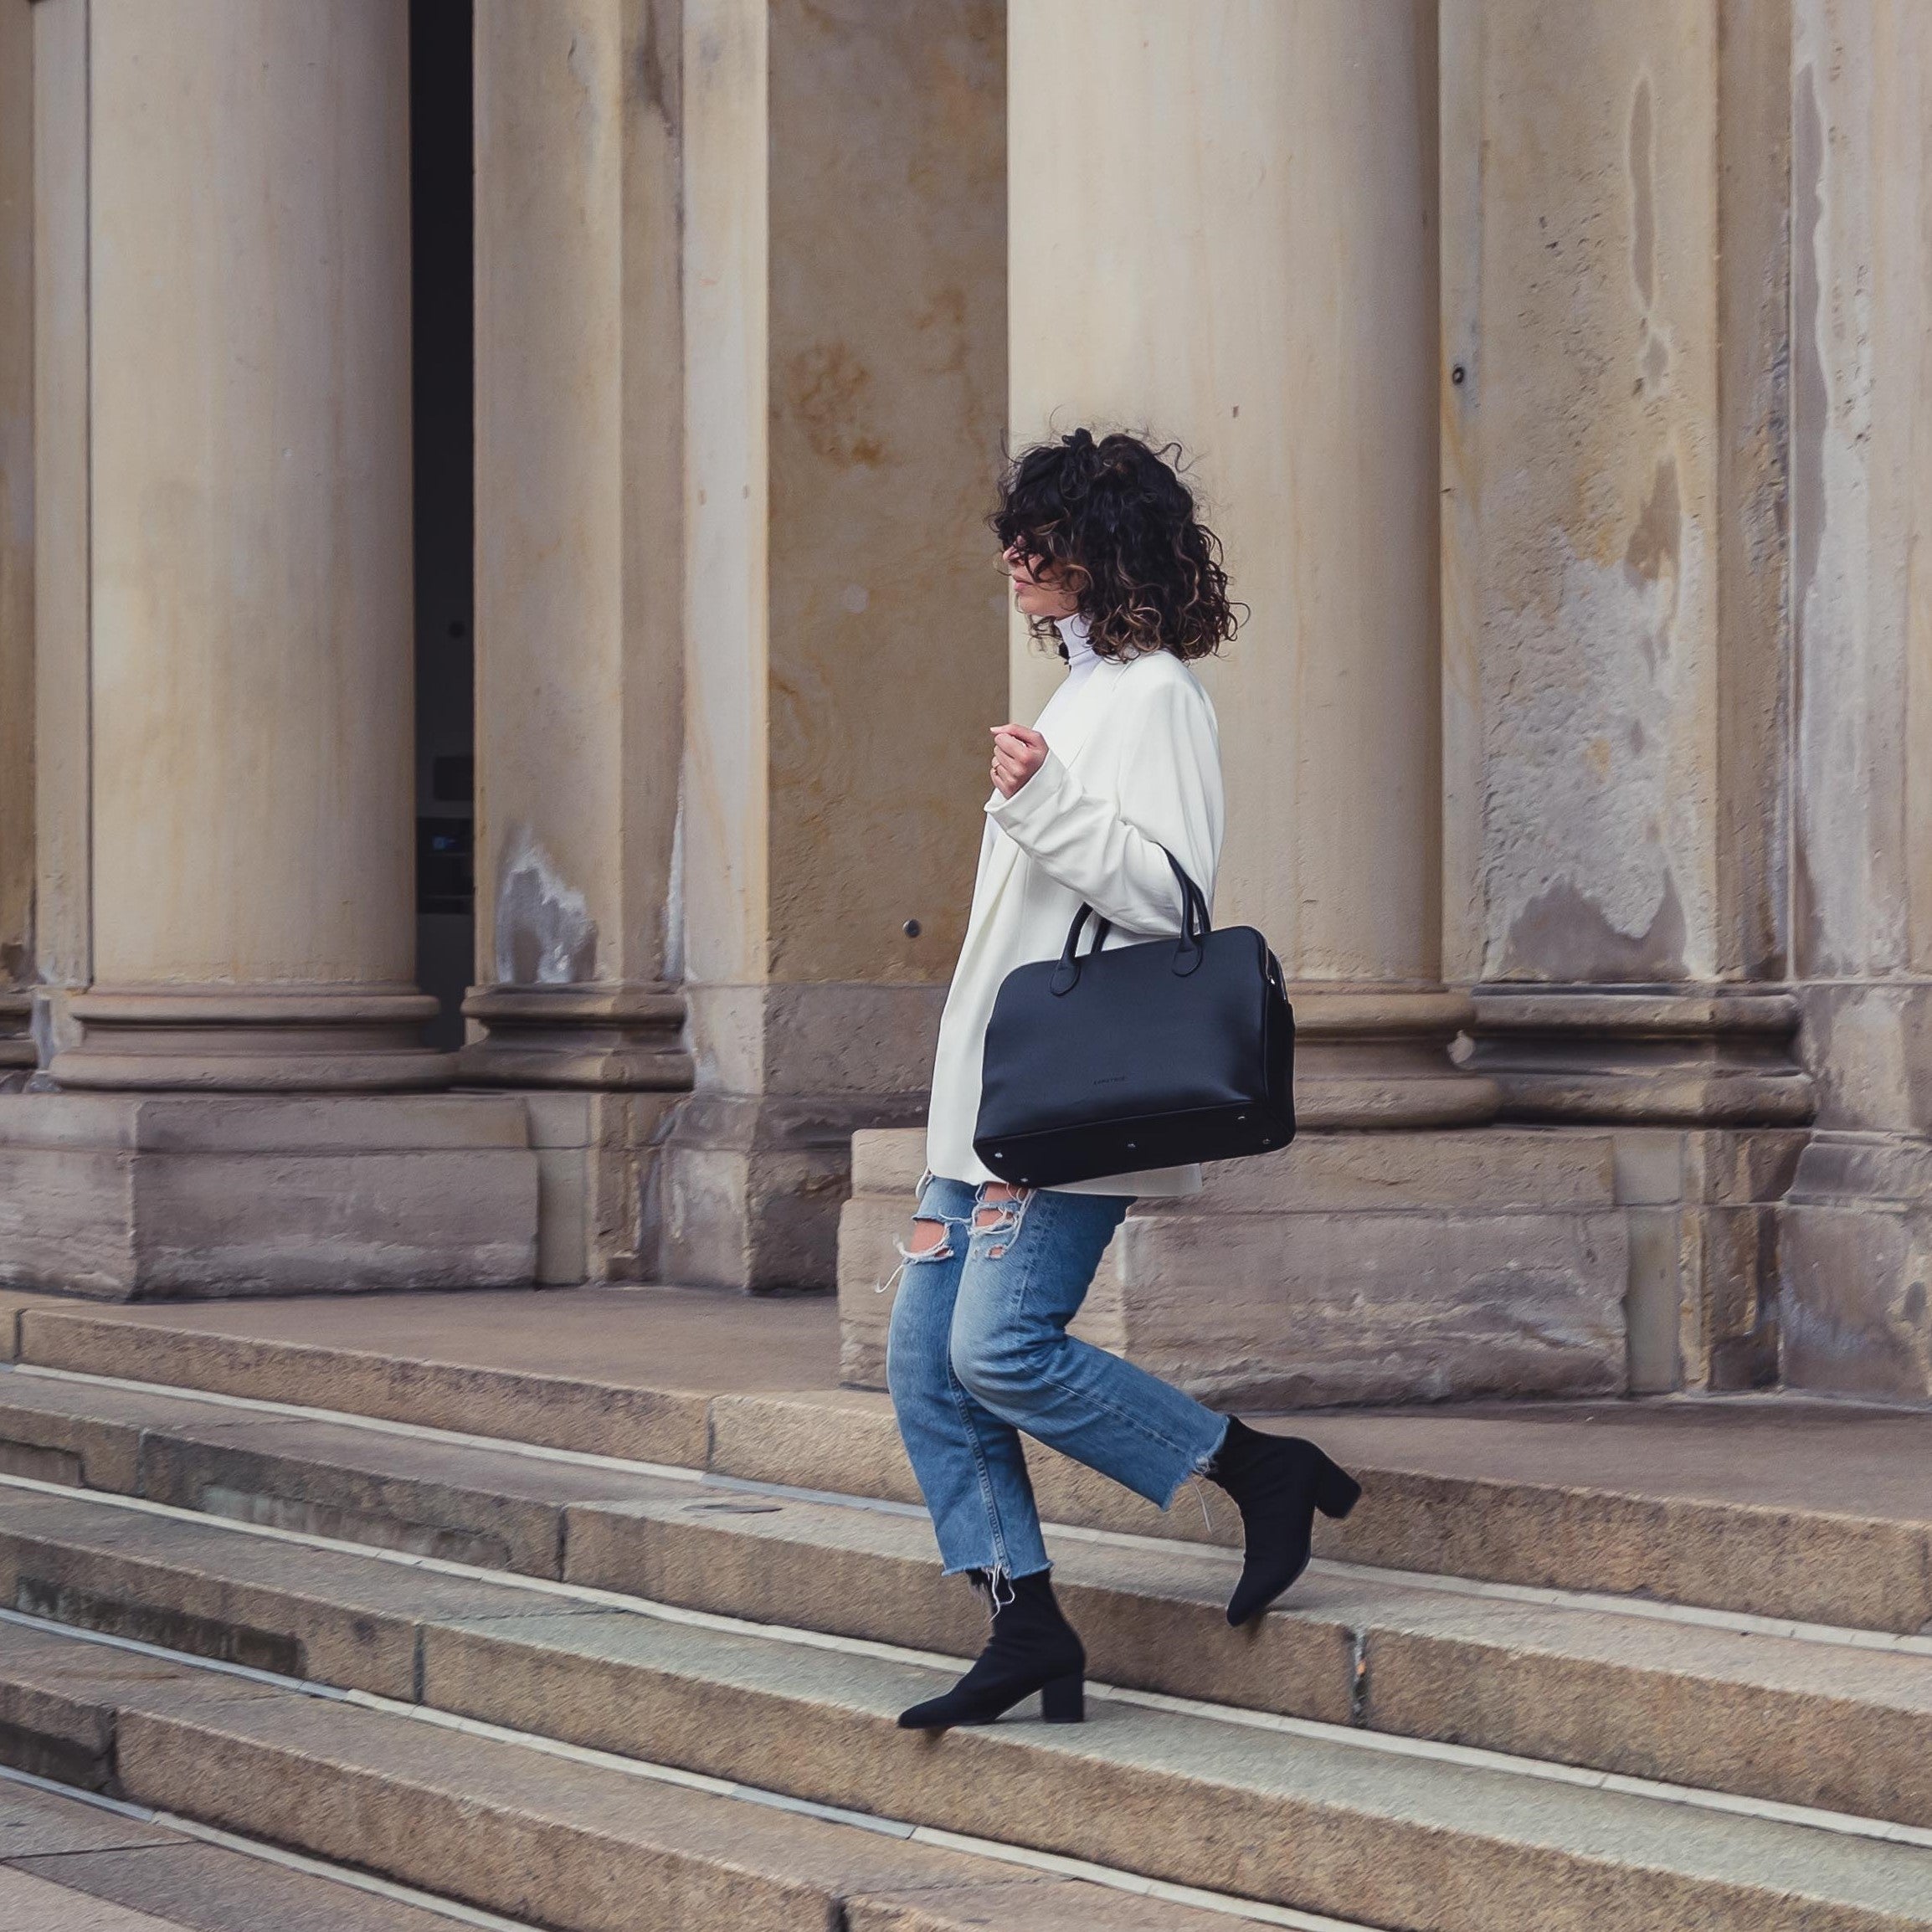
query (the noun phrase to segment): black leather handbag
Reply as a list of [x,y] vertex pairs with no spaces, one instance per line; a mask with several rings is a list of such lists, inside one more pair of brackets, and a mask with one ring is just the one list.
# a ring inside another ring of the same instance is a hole
[[[1047,1186],[1118,1174],[1251,1154],[1282,1147],[1292,1138],[1292,1017],[1281,967],[1260,931],[1243,926],[1210,930],[1205,897],[1169,851],[1185,907],[1181,935],[1101,951],[1110,923],[1083,903],[1072,921],[1060,960],[1020,965],[1002,979],[987,1029],[974,1149],[993,1174],[1016,1184]],[[1097,920],[1091,950],[1076,952],[1089,915]]]

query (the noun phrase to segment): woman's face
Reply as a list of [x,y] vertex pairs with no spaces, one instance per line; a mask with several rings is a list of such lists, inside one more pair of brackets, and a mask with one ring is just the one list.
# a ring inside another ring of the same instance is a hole
[[1019,611],[1027,617],[1052,619],[1072,616],[1077,609],[1077,599],[1056,566],[1047,564],[1037,576],[1025,557],[1015,547],[1002,552],[1002,562],[1013,580],[1015,601]]

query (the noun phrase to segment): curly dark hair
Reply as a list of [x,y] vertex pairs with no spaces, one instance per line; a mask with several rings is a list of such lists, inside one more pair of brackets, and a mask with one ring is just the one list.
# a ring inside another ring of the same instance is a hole
[[[1179,445],[1154,446],[1131,434],[1112,432],[1098,439],[1084,428],[1027,449],[1010,462],[1001,479],[999,506],[989,521],[1004,551],[1016,551],[1035,576],[1060,572],[1089,626],[1089,640],[1098,656],[1118,660],[1164,648],[1184,660],[1213,654],[1236,633],[1240,606],[1230,601],[1220,539],[1199,517],[1195,496],[1177,471]],[[1052,619],[1033,618],[1029,629],[1042,641],[1058,642]]]

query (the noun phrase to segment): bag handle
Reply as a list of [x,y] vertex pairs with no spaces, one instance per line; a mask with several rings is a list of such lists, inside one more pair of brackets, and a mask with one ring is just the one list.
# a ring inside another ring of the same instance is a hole
[[[1205,896],[1173,855],[1164,845],[1162,849],[1182,889],[1183,930],[1177,938],[1173,972],[1180,976],[1190,974],[1201,964],[1205,941],[1211,927]],[[1078,983],[1081,956],[1076,954],[1081,932],[1090,915],[1095,919],[1094,938],[1087,956],[1100,951],[1112,923],[1087,904],[1082,902],[1071,922],[1062,953],[1050,980],[1050,989],[1056,996],[1065,995]]]
[[1094,938],[1088,955],[1101,949],[1112,923],[1084,902],[1079,908],[1071,925],[1064,948],[1050,980],[1050,991],[1057,997],[1071,991],[1079,980],[1079,962],[1075,953],[1082,928],[1091,913],[1095,919]]

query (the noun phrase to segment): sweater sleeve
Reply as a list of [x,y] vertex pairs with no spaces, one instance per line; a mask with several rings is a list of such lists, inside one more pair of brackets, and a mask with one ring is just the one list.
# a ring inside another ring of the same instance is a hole
[[1164,937],[1180,932],[1183,912],[1180,889],[1163,849],[1171,850],[1212,905],[1223,826],[1218,737],[1211,708],[1197,688],[1170,683],[1149,694],[1130,723],[1122,765],[1133,790],[1130,799],[1117,803],[1086,789],[1050,748],[1045,764],[1010,798],[993,797],[986,813],[1048,873],[1118,927],[1137,933]]

